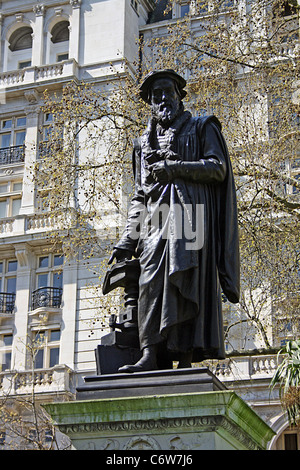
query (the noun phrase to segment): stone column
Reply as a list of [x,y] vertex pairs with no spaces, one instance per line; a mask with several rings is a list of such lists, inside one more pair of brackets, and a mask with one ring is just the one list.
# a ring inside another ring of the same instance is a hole
[[75,337],[76,315],[77,291],[77,275],[78,267],[76,259],[71,259],[66,262],[63,271],[63,295],[62,318],[62,325],[60,347],[60,364],[64,364],[74,369],[75,351]]
[[36,4],[33,8],[36,17],[33,35],[32,58],[32,66],[38,66],[42,65],[43,61],[43,50],[44,36],[43,32],[44,24],[44,11],[45,7],[41,4]]
[[79,59],[79,49],[80,27],[80,12],[81,0],[69,0],[72,7],[72,14],[70,18],[70,28],[69,51],[69,59],[75,59],[78,63]]
[[29,91],[25,92],[25,97],[31,104],[25,108],[26,118],[25,156],[25,163],[23,183],[23,190],[22,205],[20,210],[20,214],[33,214],[35,209],[34,190],[34,184],[32,176],[32,172],[33,166],[36,160],[37,148],[38,143],[39,107],[37,104],[38,96],[37,92],[34,89]]
[[0,14],[0,72],[4,71],[3,70],[2,55],[2,31],[3,17],[1,13]]
[[26,242],[15,245],[15,251],[18,262],[16,299],[15,306],[15,334],[13,342],[12,368],[16,370],[26,370],[27,349],[26,347],[28,340],[28,315],[30,307],[30,301],[31,283],[33,262],[34,258],[29,247]]

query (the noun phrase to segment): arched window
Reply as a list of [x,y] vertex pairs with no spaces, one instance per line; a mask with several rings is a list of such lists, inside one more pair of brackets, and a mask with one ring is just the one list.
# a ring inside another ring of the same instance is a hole
[[69,41],[69,22],[67,21],[61,21],[54,26],[51,31],[51,36],[52,34],[51,40],[54,44],[62,42]]
[[68,59],[69,55],[69,27],[70,23],[66,20],[62,20],[54,25],[50,31],[50,36],[48,44],[48,48],[47,61],[50,63],[54,63],[63,61]]
[[9,49],[13,52],[32,48],[32,35],[33,31],[31,27],[30,27],[25,26],[18,29],[13,33],[12,34],[9,40]]
[[12,32],[8,38],[8,47],[7,51],[6,62],[4,65],[4,70],[15,70],[25,68],[31,66],[32,56],[33,29],[29,26],[19,26],[19,28],[13,32]]

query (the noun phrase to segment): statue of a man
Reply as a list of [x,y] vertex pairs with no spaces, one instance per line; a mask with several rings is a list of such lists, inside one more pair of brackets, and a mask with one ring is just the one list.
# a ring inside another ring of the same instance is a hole
[[140,96],[151,106],[151,117],[146,131],[134,144],[133,160],[135,177],[135,193],[129,208],[127,224],[122,237],[115,247],[110,260],[124,261],[134,256],[138,258],[140,265],[138,311],[138,322],[139,338],[142,357],[136,364],[123,366],[118,371],[129,372],[153,370],[157,368],[157,355],[166,353],[179,362],[178,367],[191,367],[191,363],[210,358],[224,359],[225,355],[224,348],[221,289],[229,301],[235,303],[239,301],[239,254],[236,197],[232,169],[225,142],[222,136],[220,122],[213,116],[195,119],[189,112],[184,110],[182,100],[186,95],[184,79],[171,69],[149,73],[140,87]]

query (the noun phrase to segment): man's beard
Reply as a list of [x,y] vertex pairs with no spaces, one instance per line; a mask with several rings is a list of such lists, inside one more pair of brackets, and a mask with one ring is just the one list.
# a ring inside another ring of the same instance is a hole
[[152,117],[160,124],[164,127],[167,127],[172,123],[179,113],[180,109],[180,107],[179,103],[173,103],[171,104],[152,104]]

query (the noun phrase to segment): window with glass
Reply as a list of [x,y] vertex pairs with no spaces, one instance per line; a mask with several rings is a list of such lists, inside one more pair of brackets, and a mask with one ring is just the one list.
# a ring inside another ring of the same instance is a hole
[[40,331],[34,333],[33,343],[34,367],[35,369],[48,368],[54,367],[55,365],[59,364],[60,340],[60,329],[56,328]]
[[49,53],[49,63],[61,62],[63,60],[67,60],[69,56],[69,46],[70,24],[68,21],[62,20],[64,21],[60,21],[54,25],[50,32]]
[[188,15],[190,10],[190,6],[189,3],[185,3],[185,4],[180,5],[180,17],[182,18]]
[[6,260],[0,262],[0,315],[9,315],[14,312],[16,291],[17,267],[17,260]]
[[46,113],[44,116],[43,136],[43,141],[48,141],[49,137],[50,133],[51,134],[53,119],[53,114],[51,113]]
[[43,116],[43,120],[42,124],[41,135],[39,146],[39,158],[41,158],[48,157],[51,151],[51,146],[48,142],[50,137],[53,130],[53,117],[52,113],[45,113]]
[[16,280],[18,264],[17,260],[6,260],[0,262],[0,293],[6,293],[15,294],[16,292]]
[[12,146],[23,146],[25,142],[26,130],[26,116],[21,116],[19,117],[15,117],[1,120],[0,129],[0,149],[8,148]]
[[0,218],[13,217],[19,215],[21,206],[22,196],[22,181],[8,181],[4,182],[0,182]]
[[70,55],[66,52],[67,53],[61,53],[57,54],[57,60],[55,61],[60,62],[67,60],[68,60],[69,56]]
[[62,267],[64,260],[63,255],[58,254],[52,255],[43,256],[39,257],[38,261],[37,278],[37,288],[45,287],[52,286],[50,287],[62,288],[63,284],[63,276]]
[[63,277],[63,267],[64,257],[60,254],[51,254],[38,257],[38,265],[36,271],[36,288],[33,293],[32,298],[32,310],[42,307],[60,308],[62,299]]
[[[46,158],[55,152],[60,151],[62,147],[63,139],[64,127],[62,122],[56,122],[56,114],[55,116],[51,113],[46,113],[43,115],[42,126],[40,132],[39,150],[38,157],[41,159]],[[63,58],[60,60],[64,60]]]
[[12,347],[13,338],[13,334],[11,333],[2,333],[4,334],[0,334],[0,365],[2,373],[3,371],[11,369]]
[[31,66],[31,60],[27,60],[25,61],[19,61],[18,64],[18,69],[23,69]]

